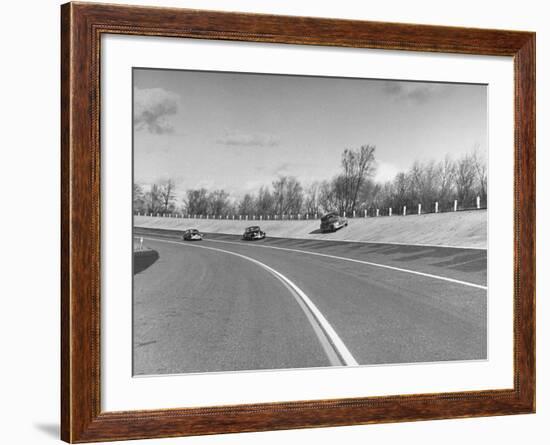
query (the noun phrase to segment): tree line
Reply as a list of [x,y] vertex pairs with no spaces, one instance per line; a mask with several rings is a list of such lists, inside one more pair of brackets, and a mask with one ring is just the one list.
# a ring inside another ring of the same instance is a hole
[[393,208],[397,214],[405,206],[412,210],[420,203],[425,212],[433,211],[434,204],[438,201],[439,211],[450,210],[456,199],[460,208],[474,208],[478,196],[485,208],[487,201],[487,168],[485,158],[477,149],[455,160],[449,155],[439,162],[432,160],[426,162],[416,161],[407,170],[397,173],[393,179],[385,182],[375,181],[376,165],[375,155],[376,147],[372,145],[364,145],[356,149],[345,149],[342,154],[339,173],[330,179],[303,185],[296,177],[287,175],[278,177],[269,185],[262,186],[254,193],[247,193],[239,199],[233,199],[224,189],[210,190],[199,188],[186,190],[182,204],[176,205],[176,188],[173,180],[169,179],[161,183],[153,184],[146,193],[140,185],[134,183],[133,204],[135,212],[152,214],[181,213],[189,215],[214,215],[218,216],[233,215],[278,215],[282,217],[292,215],[318,215],[333,211],[348,215],[361,214],[374,208],[383,209]]

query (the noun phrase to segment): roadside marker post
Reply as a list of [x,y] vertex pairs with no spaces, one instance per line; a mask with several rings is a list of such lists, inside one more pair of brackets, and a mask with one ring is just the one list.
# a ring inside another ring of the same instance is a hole
[[438,213],[438,203],[436,200],[435,205],[435,213]]
[[379,214],[379,210],[377,207],[376,211],[376,215],[378,218]]
[[480,198],[481,197],[477,196],[476,201],[477,209],[480,209]]
[[406,206],[403,206],[403,216],[406,216],[406,208],[407,210]]
[[454,212],[458,211],[457,210],[457,200],[454,200]]
[[419,203],[418,206],[418,215],[421,215],[421,203]]
[[389,211],[389,216],[392,216],[392,209],[390,206]]
[[143,249],[143,237],[140,237],[140,245],[139,250],[142,251]]

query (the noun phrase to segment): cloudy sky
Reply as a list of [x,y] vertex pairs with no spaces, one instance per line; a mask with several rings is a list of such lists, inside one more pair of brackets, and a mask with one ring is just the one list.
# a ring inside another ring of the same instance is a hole
[[392,179],[397,172],[408,168],[414,160],[440,160],[448,153],[455,158],[477,147],[485,153],[487,140],[486,87],[478,85],[447,84],[358,79],[166,70],[134,69],[134,176],[136,182],[145,185],[168,178],[175,179],[178,195],[183,195],[188,188],[204,187],[210,189],[223,188],[237,198],[248,192],[255,192],[262,185],[268,185],[279,175],[295,175],[305,185],[317,180],[329,179],[339,172],[341,152],[346,148],[356,148],[363,144],[376,145],[377,180]]

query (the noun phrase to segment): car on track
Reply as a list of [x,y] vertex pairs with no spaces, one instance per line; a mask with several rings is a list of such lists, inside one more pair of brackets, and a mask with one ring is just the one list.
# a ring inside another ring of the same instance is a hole
[[196,229],[188,229],[183,232],[182,239],[185,241],[191,241],[202,240],[203,238],[203,234]]
[[321,217],[320,230],[323,232],[329,231],[333,232],[339,229],[348,225],[348,220],[344,217],[340,216],[337,212],[330,212]]
[[256,240],[263,239],[267,236],[265,232],[261,230],[259,226],[251,226],[246,228],[244,233],[243,234],[242,239],[245,240]]

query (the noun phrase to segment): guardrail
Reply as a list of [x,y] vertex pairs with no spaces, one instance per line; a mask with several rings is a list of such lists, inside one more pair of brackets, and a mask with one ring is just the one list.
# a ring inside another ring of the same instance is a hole
[[[360,211],[358,210],[350,213],[342,212],[339,215],[348,218],[368,218],[390,216],[404,216],[432,214],[478,210],[486,210],[487,206],[482,206],[480,197],[477,197],[475,206],[460,206],[457,200],[451,201],[441,206],[439,202],[434,202],[428,209],[424,207],[419,203],[411,208],[406,206],[398,207],[387,207],[381,208],[373,207],[369,207]],[[320,213],[276,214],[234,214],[230,213],[218,214],[196,214],[181,212],[158,212],[154,213],[146,212],[134,212],[134,216],[141,216],[171,218],[245,221],[278,221],[282,220],[289,221],[318,220],[322,216]]]

